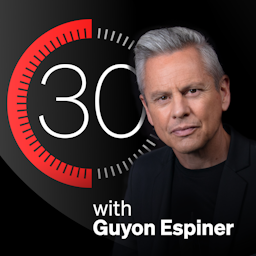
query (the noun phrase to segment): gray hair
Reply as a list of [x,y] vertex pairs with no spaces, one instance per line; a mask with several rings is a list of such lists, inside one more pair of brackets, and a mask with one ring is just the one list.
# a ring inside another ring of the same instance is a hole
[[194,30],[182,27],[173,27],[169,28],[165,28],[148,31],[148,32],[141,36],[134,49],[135,55],[135,64],[137,80],[141,94],[145,97],[144,92],[144,66],[147,59],[151,57],[163,54],[170,53],[170,54],[183,49],[190,46],[194,46],[198,51],[201,55],[204,66],[207,72],[214,78],[215,84],[216,89],[219,90],[219,82],[224,73],[217,56],[212,46],[208,43],[203,35],[198,32]]

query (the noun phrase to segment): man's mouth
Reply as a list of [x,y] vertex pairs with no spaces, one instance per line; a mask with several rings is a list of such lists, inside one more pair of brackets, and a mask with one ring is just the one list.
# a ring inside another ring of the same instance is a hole
[[198,127],[194,126],[180,126],[172,130],[172,133],[177,136],[180,137],[188,136],[189,135],[193,133]]

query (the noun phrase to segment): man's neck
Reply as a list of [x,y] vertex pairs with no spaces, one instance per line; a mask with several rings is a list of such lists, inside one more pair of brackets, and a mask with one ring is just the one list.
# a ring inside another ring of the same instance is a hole
[[220,127],[210,142],[208,142],[206,146],[194,152],[186,154],[179,153],[174,150],[174,152],[179,161],[185,168],[190,169],[201,169],[211,167],[220,163],[226,160],[227,158],[230,142],[230,136],[224,129],[222,125]]

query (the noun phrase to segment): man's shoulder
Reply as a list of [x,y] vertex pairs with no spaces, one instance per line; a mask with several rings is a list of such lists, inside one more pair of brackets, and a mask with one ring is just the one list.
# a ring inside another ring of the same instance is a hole
[[141,164],[148,163],[156,162],[159,163],[165,160],[166,157],[168,157],[168,154],[172,152],[172,149],[168,146],[163,146],[163,147],[156,149],[145,154],[140,156],[136,161],[136,162]]
[[255,150],[256,150],[256,140],[252,139],[248,139],[250,143],[252,149]]
[[[235,171],[239,171],[239,174],[242,175],[253,174],[255,177],[256,171],[255,173],[256,165],[256,157],[255,159],[256,151],[256,141],[253,139],[247,137],[242,134],[241,133],[230,126],[231,135],[231,139],[230,143],[228,156],[227,161],[227,166],[228,166]],[[247,181],[250,181],[249,177]]]
[[134,171],[138,174],[143,174],[145,171],[148,175],[151,171],[155,171],[154,172],[164,164],[171,160],[173,158],[171,157],[173,153],[171,148],[167,146],[165,146],[160,148],[159,148],[145,154],[139,157],[134,163]]
[[[171,170],[172,163],[173,157],[173,152],[171,148],[167,146],[166,146],[156,149],[141,156],[134,162],[129,174],[129,182],[128,190],[131,197],[131,190],[133,193],[133,202],[142,203],[140,202],[147,199],[151,192],[152,187],[155,182],[157,178],[161,177],[160,181],[161,180],[167,178]],[[138,205],[139,209],[141,207]]]
[[236,148],[236,150],[241,151],[241,150],[243,147],[244,146],[249,146],[250,150],[252,150],[254,153],[256,149],[256,140],[248,137],[238,131],[232,127],[230,127],[232,131],[232,135],[234,136],[234,140],[233,141],[232,146]]

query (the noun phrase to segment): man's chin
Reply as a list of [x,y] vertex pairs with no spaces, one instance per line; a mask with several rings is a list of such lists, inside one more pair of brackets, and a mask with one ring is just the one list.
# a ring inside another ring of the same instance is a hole
[[172,148],[175,154],[177,151],[177,153],[184,154],[191,154],[197,152],[201,147],[197,144],[199,143],[191,143],[184,145],[180,145],[176,147],[172,147]]

